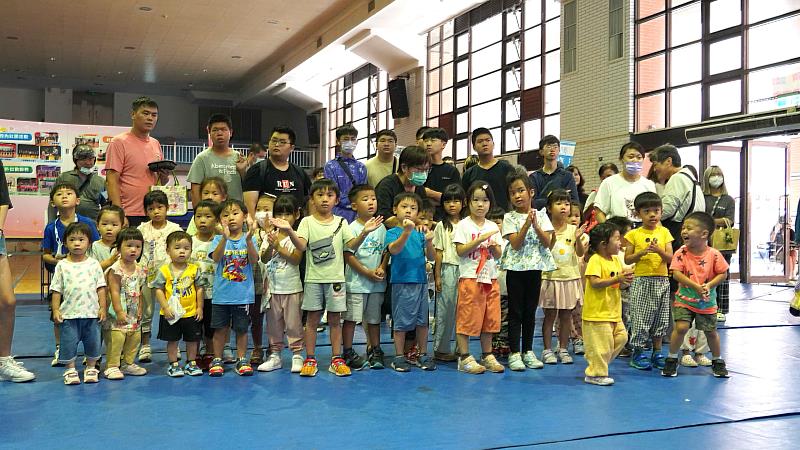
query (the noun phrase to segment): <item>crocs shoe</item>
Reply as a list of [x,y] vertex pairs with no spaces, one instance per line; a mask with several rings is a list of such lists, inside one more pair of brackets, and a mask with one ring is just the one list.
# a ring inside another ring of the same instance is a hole
[[680,362],[680,364],[685,367],[698,367],[698,364],[693,357],[689,354],[685,354],[681,357]]
[[702,354],[697,354],[695,355],[695,359],[698,365],[700,366],[707,367],[712,366],[712,360],[707,357],[706,355],[701,353]]

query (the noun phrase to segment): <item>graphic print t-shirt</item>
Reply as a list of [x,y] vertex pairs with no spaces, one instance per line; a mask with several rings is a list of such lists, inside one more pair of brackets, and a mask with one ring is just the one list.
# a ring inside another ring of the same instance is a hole
[[[226,241],[225,249],[222,257],[216,265],[213,287],[214,292],[211,304],[230,305],[253,304],[255,294],[253,274],[253,268],[248,259],[246,235],[242,234],[238,240],[230,239]],[[212,252],[218,246],[222,236],[216,235],[213,240],[210,247]],[[255,238],[252,237],[253,247],[258,248]]]

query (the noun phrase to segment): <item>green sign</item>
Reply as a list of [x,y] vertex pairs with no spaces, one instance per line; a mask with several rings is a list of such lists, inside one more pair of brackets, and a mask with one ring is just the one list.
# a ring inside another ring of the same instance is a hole
[[26,173],[32,173],[34,169],[30,166],[5,166],[4,169],[5,173],[13,174]]

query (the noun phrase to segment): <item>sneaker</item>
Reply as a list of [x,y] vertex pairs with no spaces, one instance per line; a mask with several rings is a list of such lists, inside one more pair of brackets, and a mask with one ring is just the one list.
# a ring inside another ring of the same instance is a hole
[[121,368],[121,372],[125,375],[139,376],[143,376],[147,374],[147,370],[144,368],[135,364],[123,365]]
[[571,364],[573,363],[573,359],[571,355],[569,353],[567,349],[563,348],[562,348],[557,351],[558,358],[562,364]]
[[210,369],[212,362],[214,358],[213,355],[205,354],[203,356],[199,357],[198,364],[198,365],[202,370],[207,371]]
[[300,376],[307,377],[314,377],[318,372],[317,362],[315,358],[311,357],[307,357],[304,361],[300,372]]
[[609,386],[614,384],[614,379],[609,377],[593,377],[587,376],[583,379],[585,383],[603,386]]
[[631,357],[633,352],[631,348],[627,345],[620,351],[618,357],[626,358]]
[[214,377],[222,377],[224,374],[224,369],[222,361],[220,358],[214,358],[211,363],[209,370],[209,376]]
[[651,357],[651,364],[653,368],[658,369],[663,369],[665,365],[665,361],[666,357],[665,355],[659,352],[654,351]]
[[253,376],[253,371],[252,367],[246,359],[242,358],[237,362],[235,370],[238,375],[243,376]]
[[370,353],[368,360],[369,365],[371,369],[376,370],[380,370],[385,368],[384,359],[384,354],[382,350],[378,347],[373,349]]
[[473,356],[469,355],[469,356],[465,358],[461,357],[458,361],[458,366],[457,371],[464,372],[470,374],[481,374],[486,371],[486,367],[478,363]]
[[707,367],[712,366],[712,360],[707,357],[706,355],[701,353],[702,354],[695,354],[695,358],[696,362],[699,366]]
[[650,359],[646,353],[641,349],[635,349],[632,355],[629,365],[634,368],[641,370],[652,370],[652,364]]
[[103,374],[106,379],[113,380],[120,380],[124,379],[124,375],[119,368],[120,367],[108,367],[103,373]]
[[513,371],[522,371],[526,370],[526,365],[523,363],[521,354],[518,352],[510,354],[508,360],[508,364],[509,368]]
[[408,351],[403,354],[407,362],[411,365],[417,365],[419,355],[419,351],[417,345],[415,344],[410,347]]
[[552,350],[548,349],[543,350],[543,351],[541,359],[544,364],[548,364],[550,365],[557,364],[557,359],[555,354]]
[[446,362],[453,362],[457,360],[457,356],[453,353],[448,353],[434,352],[434,359],[439,361]]
[[429,371],[436,370],[436,365],[435,361],[426,354],[421,354],[418,359],[417,366],[423,370],[427,370]]
[[292,357],[291,369],[290,372],[293,373],[300,373],[303,367],[304,360],[303,360],[302,356],[298,354],[294,354]]
[[89,367],[84,370],[84,383],[99,383],[99,370],[94,367]]
[[65,385],[77,385],[81,384],[81,382],[77,370],[72,368],[65,371],[63,375]]
[[584,342],[581,338],[573,340],[573,351],[575,355],[582,355],[585,353],[585,349]]
[[353,349],[349,349],[343,353],[343,358],[348,367],[353,370],[359,371],[369,366],[367,360],[362,357]]
[[481,365],[491,372],[496,373],[503,373],[505,370],[504,366],[499,363],[496,358],[493,354],[490,354],[485,357],[481,359]]
[[343,377],[351,375],[351,371],[343,358],[338,356],[332,358],[331,363],[328,369],[329,372],[334,374],[338,377]]
[[717,318],[717,322],[719,322],[724,323],[726,320],[726,314],[719,312],[718,312],[716,316]]
[[526,351],[522,356],[522,360],[525,366],[530,369],[541,369],[544,367],[544,363],[538,359],[533,351]]
[[676,377],[677,375],[678,359],[671,357],[666,357],[664,366],[661,371],[661,375],[665,377]]
[[177,378],[178,377],[183,377],[185,374],[183,370],[180,366],[178,362],[173,362],[172,364],[171,362],[167,372],[168,376]]
[[253,351],[250,358],[250,362],[251,366],[258,366],[264,362],[263,356],[263,352],[262,348],[258,347],[256,347]]
[[265,361],[257,367],[257,370],[263,372],[268,372],[280,369],[282,368],[282,362],[280,354],[273,352],[268,356],[266,361]]
[[237,361],[232,352],[232,350],[230,344],[225,344],[224,346],[222,360],[224,364],[229,364],[233,363]]
[[139,362],[144,363],[148,363],[152,362],[152,356],[151,347],[148,345],[142,345],[139,352],[138,358]]
[[13,357],[9,357],[0,362],[0,380],[16,382],[26,382],[35,379],[35,375],[31,372],[25,369],[22,363],[15,361]]
[[410,372],[410,365],[407,361],[405,357],[400,356],[396,356],[392,361],[391,366],[395,371],[400,372]]
[[51,362],[51,367],[61,367],[64,365],[59,362],[59,358],[60,346],[56,346],[56,347],[53,360]]
[[203,372],[200,368],[195,361],[191,361],[184,366],[183,370],[186,375],[193,376],[200,376],[204,373]]
[[689,354],[685,354],[681,357],[680,362],[680,364],[685,367],[698,367],[698,364],[693,357]]
[[716,359],[712,361],[712,372],[715,377],[720,377],[725,378],[729,377],[728,370],[727,372],[725,361],[721,359]]

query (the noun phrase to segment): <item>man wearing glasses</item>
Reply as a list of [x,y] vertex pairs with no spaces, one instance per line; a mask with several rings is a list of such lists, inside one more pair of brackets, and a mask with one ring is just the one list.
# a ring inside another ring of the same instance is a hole
[[367,174],[368,183],[374,187],[384,178],[389,175],[396,173],[398,166],[398,161],[395,155],[397,144],[397,139],[396,134],[391,130],[385,129],[377,132],[376,143],[377,154],[365,163]]
[[533,172],[530,176],[530,178],[535,190],[535,197],[533,201],[533,207],[536,209],[541,209],[545,207],[547,202],[547,196],[555,189],[564,189],[568,191],[573,201],[578,203],[580,202],[574,178],[571,173],[559,165],[558,157],[560,152],[560,143],[559,139],[552,135],[547,135],[542,138],[539,143],[539,151],[544,160],[543,167]]
[[207,177],[221,177],[227,184],[228,197],[242,201],[242,178],[245,174],[247,161],[238,151],[231,149],[229,145],[233,133],[231,119],[225,114],[214,114],[209,117],[207,128],[212,146],[200,153],[192,163],[187,178],[191,186],[191,198],[193,206],[200,202],[201,198],[200,186]]

